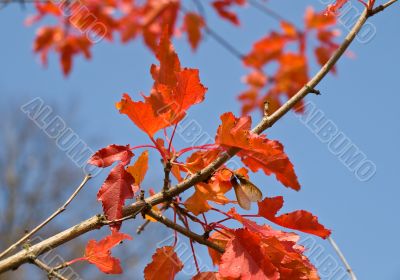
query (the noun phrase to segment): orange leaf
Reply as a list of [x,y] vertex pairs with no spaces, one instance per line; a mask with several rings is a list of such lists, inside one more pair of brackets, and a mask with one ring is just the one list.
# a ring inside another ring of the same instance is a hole
[[325,238],[329,236],[331,232],[318,222],[318,218],[310,213],[304,210],[300,210],[276,216],[277,212],[282,208],[283,204],[283,197],[279,196],[278,197],[266,198],[262,201],[258,203],[259,209],[259,215],[283,227],[301,231],[319,236],[325,239]]
[[196,215],[206,212],[212,208],[207,201],[212,201],[219,204],[226,204],[231,202],[225,195],[232,187],[230,182],[231,172],[225,169],[219,171],[210,179],[208,183],[200,183],[195,186],[195,193],[185,201],[185,205],[187,209]]
[[156,115],[153,111],[151,104],[144,102],[136,102],[131,100],[130,95],[124,94],[122,100],[115,105],[121,114],[126,114],[140,129],[146,133],[151,137],[158,131],[163,128],[167,127],[171,124],[166,119],[165,115],[161,114]]
[[152,257],[152,262],[148,264],[145,268],[144,272],[144,276],[145,280],[174,280],[175,276],[184,266],[174,251],[174,248],[171,246],[165,246],[157,249],[155,253]]
[[348,1],[349,0],[336,0],[335,3],[331,4],[329,4],[325,12],[326,15],[332,14],[336,14]]
[[156,84],[163,84],[171,87],[175,86],[176,82],[176,73],[181,70],[180,62],[178,56],[175,51],[171,43],[170,38],[167,27],[165,27],[161,38],[157,48],[156,56],[160,63],[160,66],[152,65],[151,69],[151,73]]
[[329,26],[333,25],[336,23],[336,19],[335,15],[331,13],[326,15],[324,12],[318,13],[316,13],[312,7],[308,7],[306,11],[305,18],[305,25],[307,29],[318,29],[325,28]]
[[105,273],[110,274],[118,274],[122,273],[122,269],[119,260],[111,256],[111,249],[117,245],[122,241],[126,239],[129,240],[133,240],[129,235],[117,232],[113,232],[109,235],[98,242],[94,240],[90,240],[87,245],[85,251],[84,259],[98,267],[98,269]]
[[203,101],[205,93],[207,89],[200,83],[199,72],[197,69],[181,69],[179,59],[174,50],[166,31],[165,29],[163,35],[160,41],[157,52],[157,57],[160,62],[159,68],[152,64],[151,71],[154,81],[153,89],[150,96],[146,98],[146,102],[152,105],[154,112],[162,114],[167,118],[169,123],[174,124],[178,122],[184,117],[185,113],[192,105],[197,104]]
[[254,43],[253,47],[250,53],[246,55],[243,59],[244,63],[248,66],[251,66],[255,68],[260,68],[267,63],[278,58],[282,53],[286,44],[288,41],[288,37],[274,32],[269,34],[269,35]]
[[138,158],[135,163],[131,166],[127,167],[127,171],[131,174],[134,179],[134,185],[138,187],[140,187],[140,186],[142,182],[143,181],[148,169],[148,151],[144,151]]

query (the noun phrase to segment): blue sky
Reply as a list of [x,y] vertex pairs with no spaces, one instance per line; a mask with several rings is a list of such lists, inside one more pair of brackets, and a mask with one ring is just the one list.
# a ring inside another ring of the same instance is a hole
[[[400,57],[399,5],[395,3],[390,9],[369,20],[376,28],[376,35],[367,43],[354,42],[349,49],[357,56],[353,59],[343,57],[338,64],[338,75],[329,75],[318,87],[323,95],[308,97],[338,129],[346,135],[376,166],[377,172],[370,180],[362,182],[334,155],[329,151],[328,144],[321,142],[313,132],[292,113],[287,115],[268,131],[269,138],[280,140],[293,163],[302,187],[301,192],[294,192],[286,189],[273,178],[260,173],[252,176],[254,182],[261,187],[265,195],[283,195],[286,201],[284,211],[306,209],[317,215],[322,223],[333,230],[333,236],[344,252],[359,279],[400,279],[400,259],[397,253],[399,247],[395,238],[400,229],[398,200],[400,193],[398,178],[399,169],[398,159],[400,155],[398,145],[400,134],[398,105],[400,101],[398,86]],[[30,10],[24,11],[15,3],[0,11],[0,101],[6,104],[18,98],[24,102],[39,96],[46,102],[73,103],[76,107],[76,118],[82,121],[72,128],[95,149],[114,143],[139,145],[148,141],[128,119],[118,113],[113,105],[125,91],[137,99],[140,92],[147,93],[151,86],[149,68],[156,58],[138,41],[124,45],[102,41],[93,48],[93,59],[89,62],[80,58],[76,60],[70,78],[64,79],[57,60],[51,55],[48,69],[43,68],[32,51],[35,27],[25,27],[22,22]],[[201,80],[208,89],[206,101],[190,110],[189,116],[198,122],[204,131],[213,136],[219,123],[219,115],[230,110],[239,115],[239,104],[235,97],[245,88],[239,79],[247,72],[241,63],[208,36],[195,54],[190,50],[184,38],[174,41],[183,66],[200,69]],[[249,7],[240,12],[242,26],[237,30],[209,15],[210,26],[221,34],[238,49],[244,52],[249,50],[252,42],[264,35],[272,28],[277,28],[278,24],[253,8]],[[320,10],[324,6],[318,1],[304,1],[272,0],[269,6],[294,21],[300,23],[306,6],[311,5]],[[162,176],[160,165],[146,182],[155,188]],[[328,242],[316,239],[324,250],[326,256],[333,254]],[[102,173],[92,186],[95,190],[104,177]],[[157,166],[158,160],[154,154],[151,163]],[[253,121],[260,120],[259,113],[254,113]],[[318,67],[311,67],[311,75],[317,71]],[[346,28],[340,25],[341,32],[346,33]],[[353,4],[361,10],[361,5]]]

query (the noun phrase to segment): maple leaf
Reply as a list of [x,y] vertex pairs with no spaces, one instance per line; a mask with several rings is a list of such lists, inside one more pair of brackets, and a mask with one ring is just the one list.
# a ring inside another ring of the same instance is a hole
[[185,166],[190,172],[195,173],[203,169],[207,166],[217,158],[220,152],[218,149],[210,149],[212,150],[201,151],[197,151],[190,155],[186,160],[186,162]]
[[163,36],[164,29],[167,28],[167,36],[170,37],[172,36],[175,26],[176,21],[180,6],[180,1],[161,1],[158,0],[154,1],[146,1],[144,8],[143,6],[144,14],[141,20],[141,24],[144,41],[147,46],[156,53],[157,51],[157,47],[158,39]]
[[170,113],[169,122],[174,124],[180,121],[184,117],[185,113],[190,107],[203,101],[207,88],[200,83],[199,72],[197,69],[190,69],[186,68],[176,73],[176,84],[172,87],[161,84],[156,85],[156,93],[153,92],[151,96],[148,100],[153,103],[153,109],[163,112],[168,110]]
[[92,46],[92,42],[84,36],[69,36],[65,42],[61,44],[59,48],[60,56],[63,72],[65,76],[69,75],[72,68],[72,57],[80,53],[82,53],[86,59],[91,59],[90,47]]
[[[124,166],[121,162],[111,170],[111,171],[103,184],[100,189],[97,195],[97,199],[102,202],[103,209],[106,217],[110,221],[122,218],[122,210],[124,203],[126,199],[132,199],[133,195],[132,184],[134,183],[134,179],[130,173],[126,171]],[[109,226],[114,230],[119,230],[121,223],[113,223]]]
[[216,273],[217,274],[216,272],[200,272],[200,273],[196,275],[191,279],[194,280],[218,280]]
[[329,4],[324,13],[326,15],[339,13],[337,12],[350,0],[336,0],[333,4]]
[[251,117],[243,117],[237,118],[231,113],[229,112],[224,114],[220,117],[222,122],[218,129],[216,139],[216,143],[226,148],[233,147],[241,148],[242,149],[238,154],[241,158],[243,163],[247,166],[254,172],[262,169],[266,175],[275,174],[276,177],[282,184],[295,190],[299,190],[300,186],[292,164],[284,152],[283,145],[276,141],[269,140],[263,135],[258,135],[250,131],[251,125]]
[[244,217],[236,212],[235,208],[231,208],[227,213],[228,214],[233,218],[241,223],[243,226],[245,228],[252,232],[256,233],[263,237],[267,238],[270,237],[274,237],[281,241],[290,242],[294,242],[294,243],[298,242],[300,238],[297,234],[280,231],[273,229],[271,226],[267,225],[260,225],[255,222]]
[[203,18],[199,15],[195,13],[189,12],[190,13],[186,13],[184,19],[183,30],[187,32],[188,40],[193,50],[197,49],[198,45],[201,40],[202,35],[201,34],[201,30],[205,25]]
[[225,252],[222,256],[219,266],[219,275],[223,277],[246,279],[295,279],[314,280],[319,279],[315,269],[309,261],[303,254],[304,250],[302,247],[291,241],[281,240],[274,236],[266,237],[256,232],[253,232],[247,229],[238,229],[233,232],[234,237],[226,244]]
[[102,168],[107,167],[111,165],[115,162],[117,161],[121,161],[123,165],[125,165],[129,163],[134,154],[132,153],[129,145],[124,146],[112,144],[104,148],[97,151],[88,161],[88,163]]
[[127,171],[131,174],[134,179],[134,192],[136,192],[139,188],[142,182],[143,181],[148,169],[148,151],[144,151],[138,158],[135,163],[131,166],[127,166]]
[[271,32],[270,34],[258,41],[253,44],[253,47],[249,54],[248,54],[242,59],[247,66],[251,66],[255,68],[260,69],[264,65],[269,62],[278,58],[282,53],[286,44],[288,43],[289,39],[286,35],[282,35],[276,32]]
[[253,234],[249,231],[245,229],[239,229],[234,231],[234,238],[228,242],[224,254],[222,255],[219,267],[219,274],[223,277],[239,278],[243,280],[258,279],[268,279],[275,280],[279,279],[279,274],[278,270],[265,255],[264,248],[260,246],[262,239],[257,234]]
[[156,115],[153,111],[152,105],[146,102],[137,102],[133,101],[128,94],[124,94],[120,102],[116,103],[116,107],[121,114],[126,114],[136,125],[139,128],[151,137],[158,131],[163,128],[167,127],[171,125],[164,114],[158,114]]
[[155,253],[152,257],[152,262],[148,264],[145,268],[144,272],[144,276],[145,280],[174,280],[175,276],[184,266],[174,251],[174,248],[171,246],[166,246],[157,249]]
[[175,86],[177,81],[176,77],[176,73],[180,71],[181,67],[179,59],[170,40],[170,36],[168,34],[168,27],[165,27],[163,30],[162,36],[159,43],[157,47],[156,57],[160,63],[159,67],[153,64],[151,67],[151,73],[156,85],[157,84],[163,84],[171,87]]
[[195,191],[193,195],[186,200],[184,204],[189,211],[196,215],[206,212],[212,208],[207,201],[212,201],[219,204],[226,204],[231,202],[224,194],[229,191],[232,187],[230,180],[231,176],[231,171],[224,169],[219,171],[206,183],[200,183],[195,186]]
[[[111,249],[126,239],[128,240],[132,240],[132,236],[118,232],[113,232],[109,235],[98,242],[95,240],[90,240],[87,245],[85,251],[84,257],[81,259],[87,261],[97,266],[99,270],[107,274],[118,274],[122,273],[122,268],[121,268],[119,259],[115,258],[111,256]],[[72,261],[68,263],[75,262]]]
[[[212,233],[209,239],[209,240],[217,245],[222,248],[225,249],[229,241],[234,238],[233,231],[224,230],[220,230]],[[208,248],[208,252],[214,265],[218,265],[221,261],[222,254],[215,250],[209,247]]]
[[165,35],[166,31],[160,41],[157,52],[157,58],[160,63],[159,67],[152,64],[151,71],[154,81],[153,89],[149,97],[146,97],[146,101],[152,105],[154,111],[169,115],[168,121],[174,124],[181,120],[186,112],[192,105],[197,104],[203,101],[205,93],[208,90],[200,83],[199,72],[197,69],[181,69],[179,59],[173,48],[169,37]]
[[331,232],[318,222],[318,218],[310,213],[304,210],[300,210],[276,216],[277,212],[282,208],[283,204],[283,197],[279,196],[278,197],[266,198],[262,201],[258,202],[259,210],[259,215],[283,227],[284,227],[316,235],[325,239],[325,238],[329,236]]
[[219,0],[212,2],[212,5],[219,15],[223,18],[229,21],[235,25],[239,25],[240,23],[238,18],[236,14],[228,10],[229,7],[235,4],[239,5],[243,5],[247,1],[243,0]]
[[308,7],[305,13],[305,19],[304,17],[305,25],[306,29],[310,30],[311,29],[319,29],[326,28],[326,27],[334,25],[336,22],[336,16],[333,14],[324,14],[324,12],[316,13],[312,7]]

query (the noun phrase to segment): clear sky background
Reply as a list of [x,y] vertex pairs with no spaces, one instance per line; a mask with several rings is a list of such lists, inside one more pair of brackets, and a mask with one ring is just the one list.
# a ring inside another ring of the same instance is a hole
[[[255,183],[262,188],[265,195],[283,195],[286,201],[284,211],[306,209],[317,215],[322,223],[333,230],[333,236],[344,252],[359,279],[374,280],[400,280],[400,259],[397,252],[400,248],[397,239],[400,229],[399,211],[400,207],[399,163],[400,116],[399,105],[400,26],[399,7],[397,3],[389,9],[370,20],[377,32],[373,39],[365,44],[355,41],[350,49],[357,56],[353,59],[344,56],[338,64],[338,76],[329,75],[318,87],[323,95],[307,97],[333,122],[377,166],[377,172],[369,181],[361,182],[329,150],[327,144],[323,143],[292,113],[287,115],[268,131],[269,138],[280,140],[294,165],[302,187],[300,192],[288,191],[273,178],[260,173],[252,176]],[[58,60],[51,54],[48,69],[43,68],[32,51],[35,27],[27,27],[22,24],[30,9],[23,10],[17,3],[0,10],[0,101],[5,104],[17,100],[22,103],[39,96],[47,103],[69,104],[73,103],[76,109],[77,126],[71,127],[95,150],[112,143],[138,145],[148,141],[126,117],[119,114],[113,105],[125,91],[137,100],[140,92],[148,93],[152,83],[148,68],[156,60],[140,40],[124,45],[102,41],[93,48],[93,59],[89,62],[80,58],[74,61],[72,73],[69,78],[63,78]],[[206,101],[190,110],[189,115],[199,123],[206,132],[213,136],[219,123],[219,115],[230,110],[238,115],[240,106],[235,97],[245,88],[239,79],[248,72],[241,63],[211,38],[206,37],[196,54],[190,50],[184,38],[174,40],[182,65],[200,69],[201,80],[208,89]],[[248,52],[253,41],[264,35],[272,28],[278,28],[278,23],[249,6],[240,13],[242,25],[239,30],[223,23],[210,14],[210,26],[243,52]],[[272,0],[268,6],[301,25],[305,7],[312,4],[318,11],[325,7],[318,1],[306,1]],[[146,180],[147,184],[158,189],[162,178],[161,167],[155,153],[150,164],[152,173]],[[93,201],[96,192],[106,174],[102,173],[90,185]],[[314,238],[324,249],[324,256],[334,255],[328,242]],[[87,217],[101,211],[99,207],[87,209]],[[69,216],[67,227],[80,220]],[[149,247],[148,258],[140,265],[145,265],[154,249]],[[205,249],[200,249],[202,258],[206,262]],[[260,117],[258,112],[253,115],[254,121],[259,121]],[[309,74],[315,73],[318,69],[314,64]],[[344,34],[347,30],[343,26],[339,26]],[[361,6],[354,1],[355,6],[361,10]],[[140,242],[139,236],[132,242]],[[134,232],[127,228],[126,232]]]

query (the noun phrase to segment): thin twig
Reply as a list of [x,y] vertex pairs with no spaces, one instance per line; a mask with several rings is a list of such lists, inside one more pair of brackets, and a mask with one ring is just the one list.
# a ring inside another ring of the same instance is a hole
[[396,2],[398,1],[396,0],[391,0],[387,2],[381,5],[380,5],[373,9],[369,12],[369,16],[372,16],[380,12],[381,12]]
[[[282,16],[276,12],[255,0],[248,0],[248,3],[265,14],[266,15],[280,22],[280,21],[284,21],[290,23],[291,23],[290,21],[286,19]],[[292,24],[293,26],[295,25],[293,24]]]
[[[193,257],[196,268],[197,274],[200,274],[200,271],[198,262],[194,247],[193,242],[194,241],[190,238],[189,237],[189,241]],[[184,224],[187,230],[190,231],[190,228],[189,223],[187,217],[188,216],[184,216]],[[205,237],[203,236],[202,236],[203,238]]]
[[34,264],[41,269],[47,272],[48,276],[52,276],[57,278],[61,280],[69,280],[60,274],[43,262],[35,258],[34,258],[31,260],[33,264]]
[[348,273],[352,280],[357,280],[357,278],[354,272],[347,261],[344,255],[334,240],[330,235],[328,238],[328,240],[341,260],[342,262],[345,266]]
[[[364,24],[368,17],[368,13],[366,9],[360,16],[354,26],[346,37],[344,41],[328,61],[312,79],[301,89],[275,112],[270,116],[264,117],[251,132],[260,134],[266,129],[270,127],[281,118],[309,93],[308,87],[315,88],[324,77],[326,76],[337,61],[344,53]],[[147,204],[151,206],[159,204],[169,200],[173,197],[185,191],[194,185],[208,178],[219,168],[237,153],[241,149],[233,148],[228,150],[217,158],[217,159],[202,170],[169,189],[167,193],[169,197],[162,192],[160,192],[148,198],[144,201],[138,201],[124,208],[123,213],[124,216],[130,215],[140,208]],[[100,228],[104,219],[104,215],[96,215],[49,238],[37,244],[30,247],[30,251],[37,255],[42,254],[83,234],[92,230]],[[0,261],[0,273],[16,268],[20,265],[29,261],[29,252],[23,250],[8,258]],[[176,225],[171,221],[172,226]]]
[[77,195],[87,182],[91,179],[91,175],[89,174],[85,176],[83,180],[73,193],[60,208],[59,208],[45,220],[37,226],[32,230],[26,234],[20,239],[0,254],[0,258],[4,257],[6,255],[27,240],[34,234],[37,232],[46,225],[57,216],[61,213],[66,210],[66,208],[72,201]]

